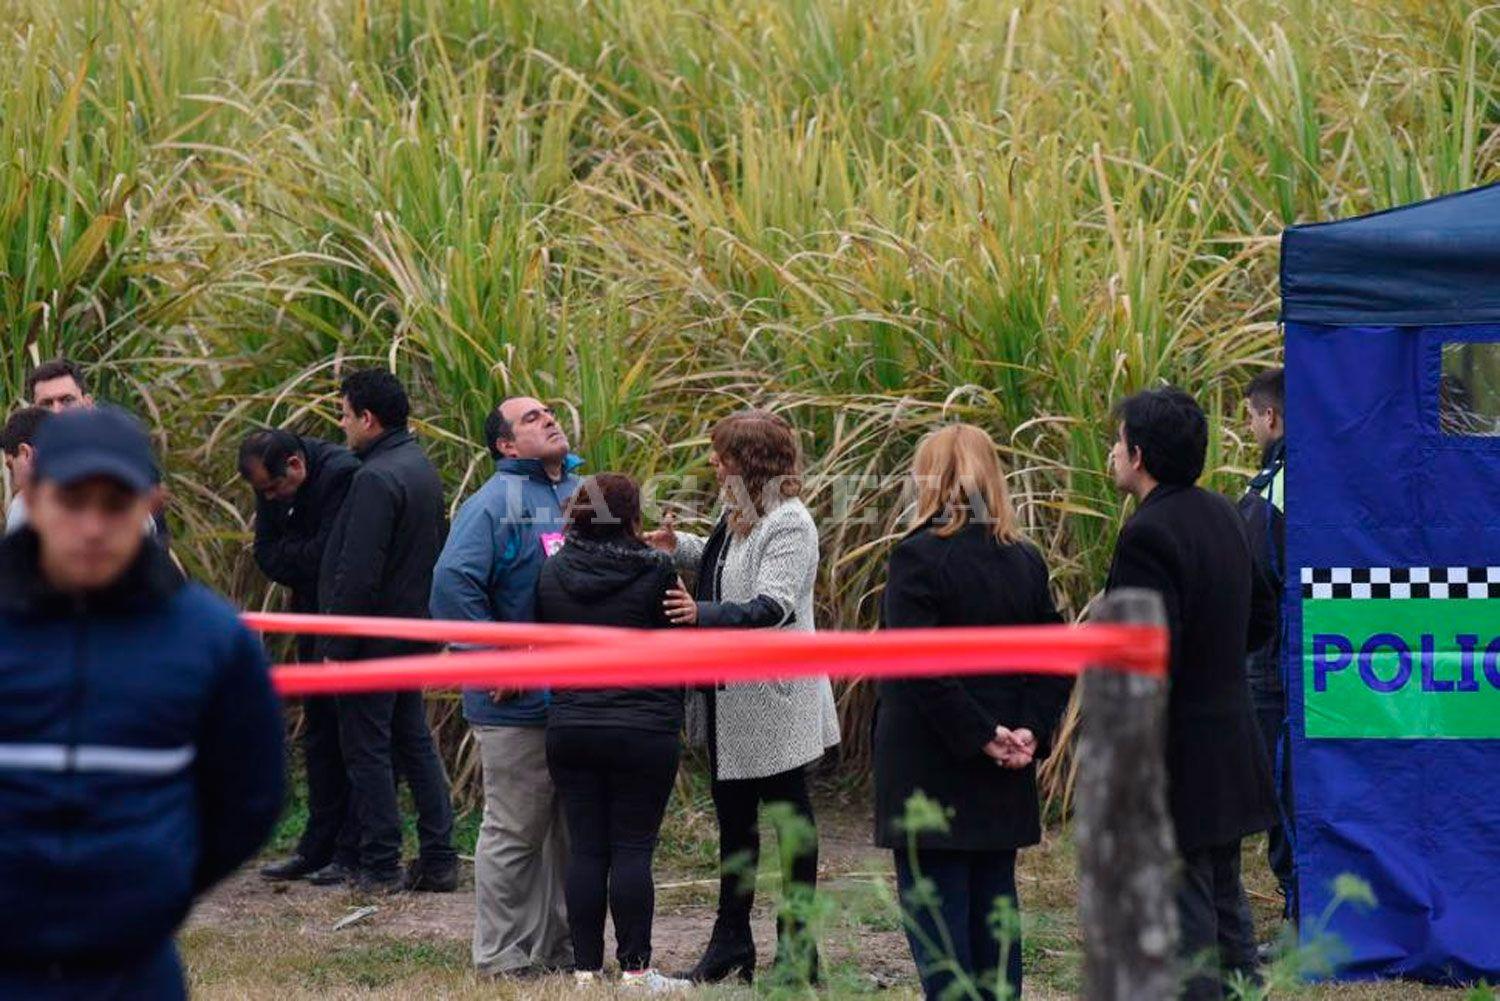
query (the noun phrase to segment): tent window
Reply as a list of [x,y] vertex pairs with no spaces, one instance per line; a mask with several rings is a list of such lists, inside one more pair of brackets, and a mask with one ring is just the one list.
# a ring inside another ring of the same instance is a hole
[[1451,436],[1474,437],[1500,437],[1500,342],[1465,342],[1443,342],[1441,374],[1439,385],[1439,423],[1441,432]]

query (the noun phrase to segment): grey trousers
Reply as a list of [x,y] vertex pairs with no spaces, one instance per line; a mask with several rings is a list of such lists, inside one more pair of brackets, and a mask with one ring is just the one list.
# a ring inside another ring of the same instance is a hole
[[573,958],[564,900],[564,879],[568,845],[563,813],[546,764],[545,727],[475,726],[474,731],[480,747],[484,794],[483,817],[475,853],[476,917],[473,945],[473,964],[480,973],[497,974],[571,967]]
[[1182,852],[1177,899],[1181,938],[1181,954],[1190,972],[1180,997],[1185,1001],[1215,1001],[1228,995],[1223,988],[1224,978],[1239,973],[1255,980],[1256,949],[1251,911],[1241,879],[1241,842],[1237,842]]

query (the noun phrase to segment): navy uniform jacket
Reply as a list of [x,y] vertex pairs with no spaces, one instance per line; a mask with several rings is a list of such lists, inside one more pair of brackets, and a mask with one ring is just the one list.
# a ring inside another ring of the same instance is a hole
[[262,647],[227,604],[204,587],[183,583],[162,550],[150,541],[120,582],[83,599],[51,592],[38,574],[38,537],[25,529],[0,543],[0,998],[74,996],[83,983],[82,995],[173,996],[182,990],[170,940],[195,898],[251,856],[266,839],[279,813],[283,794],[283,723]]

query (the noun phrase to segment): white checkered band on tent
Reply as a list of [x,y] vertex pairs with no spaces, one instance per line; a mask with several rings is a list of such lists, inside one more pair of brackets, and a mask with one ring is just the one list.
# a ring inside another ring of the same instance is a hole
[[1320,599],[1500,599],[1500,567],[1379,567],[1357,568],[1344,567],[1322,568],[1303,567],[1301,571],[1302,596],[1305,600]]

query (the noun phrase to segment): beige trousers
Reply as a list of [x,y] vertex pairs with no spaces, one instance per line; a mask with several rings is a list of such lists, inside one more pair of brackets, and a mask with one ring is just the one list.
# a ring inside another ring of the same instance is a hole
[[544,727],[476,726],[474,731],[480,747],[484,796],[483,818],[475,853],[476,917],[473,944],[473,963],[480,973],[498,974],[571,967],[572,952],[564,900],[564,873],[568,848],[562,808],[547,768]]

